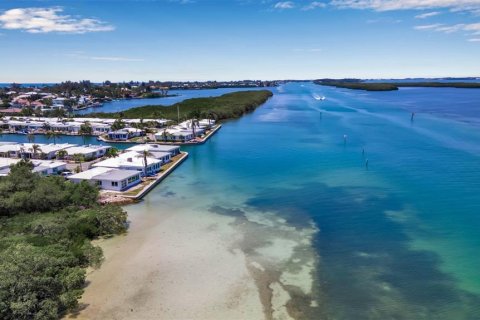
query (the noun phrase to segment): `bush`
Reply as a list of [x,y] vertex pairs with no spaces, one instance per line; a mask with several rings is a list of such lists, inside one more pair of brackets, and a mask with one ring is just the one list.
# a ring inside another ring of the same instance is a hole
[[0,319],[57,319],[67,311],[76,307],[85,282],[85,267],[90,266],[98,267],[102,261],[103,257],[101,248],[92,245],[91,240],[97,237],[111,235],[125,232],[127,215],[120,207],[111,205],[101,206],[97,204],[98,190],[87,183],[73,184],[59,177],[42,177],[31,172],[31,163],[22,161],[12,167],[9,175],[0,181]]

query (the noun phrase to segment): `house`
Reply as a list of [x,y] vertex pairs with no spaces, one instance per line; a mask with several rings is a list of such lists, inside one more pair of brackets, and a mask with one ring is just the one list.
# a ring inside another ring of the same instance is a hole
[[201,126],[200,127],[210,128],[215,125],[216,121],[213,119],[202,119],[197,123]]
[[10,167],[11,165],[16,163],[20,160],[17,159],[1,158],[0,159],[0,177],[8,175],[10,171]]
[[145,131],[140,129],[127,127],[116,131],[112,131],[108,133],[108,136],[110,140],[120,140],[125,141],[132,138],[137,137],[143,136],[145,135]]
[[[32,163],[34,167],[32,171],[40,174],[45,176],[48,175],[56,175],[66,170],[66,163],[58,161],[33,160],[32,160]],[[10,166],[17,163],[22,160],[18,159],[0,158],[0,177],[8,175],[10,171]]]
[[139,144],[141,145],[136,145],[131,147],[125,150],[132,151],[140,151],[146,150],[153,153],[156,152],[167,152],[171,154],[173,156],[180,154],[180,148],[181,147],[172,145],[152,144]]
[[54,161],[36,160],[32,160],[33,166],[34,164],[33,172],[35,172],[45,176],[50,175],[56,175],[66,170],[66,163],[59,161]]
[[164,131],[156,133],[154,138],[158,141],[183,142],[189,141],[194,138],[193,133],[191,130],[174,129],[165,129]]
[[80,173],[72,175],[67,178],[74,183],[79,183],[82,181],[86,181],[93,185],[96,185],[100,188],[106,190],[123,191],[141,182],[140,172],[136,170],[131,170],[115,169],[103,167],[96,167]]
[[107,133],[111,130],[111,126],[110,124],[98,123],[91,123],[92,129],[94,134],[100,134]]
[[[41,155],[42,155],[42,159],[52,159],[56,158],[57,152],[61,150],[68,149],[66,148],[77,146],[74,144],[65,143],[61,144],[36,144],[39,146]],[[33,143],[24,143],[23,146],[25,151],[24,151],[27,158],[32,158],[33,156]]]
[[141,172],[141,176],[148,176],[153,175],[160,171],[162,161],[151,157],[146,158],[148,164],[145,165],[143,156],[135,151],[131,151],[121,154],[117,157],[107,159],[99,162],[92,165],[92,167],[102,167],[115,169],[134,170]]
[[[22,157],[27,159],[38,158],[50,160],[56,158],[57,151],[72,147],[77,145],[67,143],[63,144],[43,144],[25,143],[23,144],[14,144],[0,145],[0,157],[18,158],[22,158]],[[38,145],[39,149],[35,155],[34,145]]]
[[51,108],[54,109],[63,109],[65,104],[66,98],[54,98],[56,99],[52,99],[52,104]]
[[[161,161],[161,165],[163,165],[171,161],[171,153],[167,152],[157,151],[148,151],[149,155],[149,157],[151,157]],[[144,151],[145,150],[140,150],[138,151],[131,151],[137,153],[137,157],[141,157]],[[149,149],[144,149],[147,150]]]
[[68,155],[67,156],[68,159],[73,159],[73,156],[77,154],[82,155],[86,161],[100,158],[100,157],[104,156],[107,151],[107,150],[111,148],[110,146],[96,145],[87,145],[83,146],[76,146],[70,147],[65,149]]

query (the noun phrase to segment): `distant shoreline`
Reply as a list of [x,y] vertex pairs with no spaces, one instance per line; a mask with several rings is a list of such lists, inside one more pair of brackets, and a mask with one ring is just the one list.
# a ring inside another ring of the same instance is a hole
[[370,83],[357,80],[315,80],[314,83],[318,85],[331,86],[339,88],[343,88],[355,90],[374,91],[394,91],[399,90],[400,87],[419,87],[442,88],[455,88],[476,89],[480,89],[480,83],[468,82],[374,82]]

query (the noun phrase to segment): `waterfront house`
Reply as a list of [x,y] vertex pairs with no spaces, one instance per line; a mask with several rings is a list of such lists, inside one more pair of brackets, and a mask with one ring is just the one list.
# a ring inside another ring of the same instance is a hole
[[184,142],[192,140],[194,138],[193,133],[191,130],[174,129],[166,129],[163,131],[159,132],[155,134],[155,137],[156,141],[180,142]]
[[65,149],[66,153],[68,154],[66,158],[69,159],[73,159],[75,154],[76,155],[82,155],[86,161],[91,161],[89,160],[97,159],[105,155],[106,151],[111,148],[110,146],[96,145],[86,145],[84,146],[73,146]]
[[92,129],[94,134],[102,134],[107,133],[111,130],[111,126],[110,124],[98,123],[91,123]]
[[115,169],[134,170],[140,172],[142,176],[148,176],[153,175],[160,171],[160,168],[162,164],[162,161],[151,157],[146,158],[147,162],[146,171],[145,168],[144,159],[142,155],[134,151],[130,151],[125,153],[121,154],[117,157],[107,159],[99,162],[92,165],[92,167],[103,167]]
[[136,145],[131,147],[126,150],[131,151],[135,151],[140,152],[144,150],[146,150],[153,153],[156,152],[167,152],[171,154],[173,156],[180,154],[180,148],[181,147],[172,145],[152,144],[139,144],[141,145]]
[[109,139],[112,140],[116,140],[125,141],[132,138],[137,137],[143,136],[145,135],[145,131],[140,129],[127,127],[116,131],[110,131],[108,134]]
[[141,181],[140,173],[136,170],[131,170],[115,169],[103,167],[97,167],[66,177],[74,183],[79,183],[82,181],[86,181],[93,185],[95,185],[104,190],[123,191],[140,183]]
[[[43,144],[26,143],[22,144],[14,144],[0,145],[0,157],[19,158],[31,159],[35,158],[46,159],[48,160],[56,158],[56,153],[60,150],[67,149],[65,148],[76,146],[76,145],[67,143],[63,144]],[[33,145],[37,145],[39,148],[36,155]]]
[[[59,161],[31,160],[34,167],[32,171],[44,175],[55,175],[61,172],[66,170],[66,163]],[[0,158],[0,177],[8,175],[10,171],[10,166],[19,162],[21,159]]]
[[66,98],[59,97],[59,98],[52,99],[52,104],[51,108],[54,109],[63,109],[65,104]]
[[198,121],[198,125],[201,127],[203,127],[208,129],[214,126],[216,122],[214,119],[202,119]]

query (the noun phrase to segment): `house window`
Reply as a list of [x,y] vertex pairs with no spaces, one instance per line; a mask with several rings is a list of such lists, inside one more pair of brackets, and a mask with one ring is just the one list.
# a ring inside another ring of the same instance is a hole
[[111,185],[115,187],[118,186],[118,182],[114,181],[113,182],[112,180]]
[[122,182],[122,188],[125,188],[127,186],[127,182],[128,181],[124,180]]
[[102,182],[103,181],[100,180],[96,181],[96,185],[99,186],[103,185],[102,184]]

